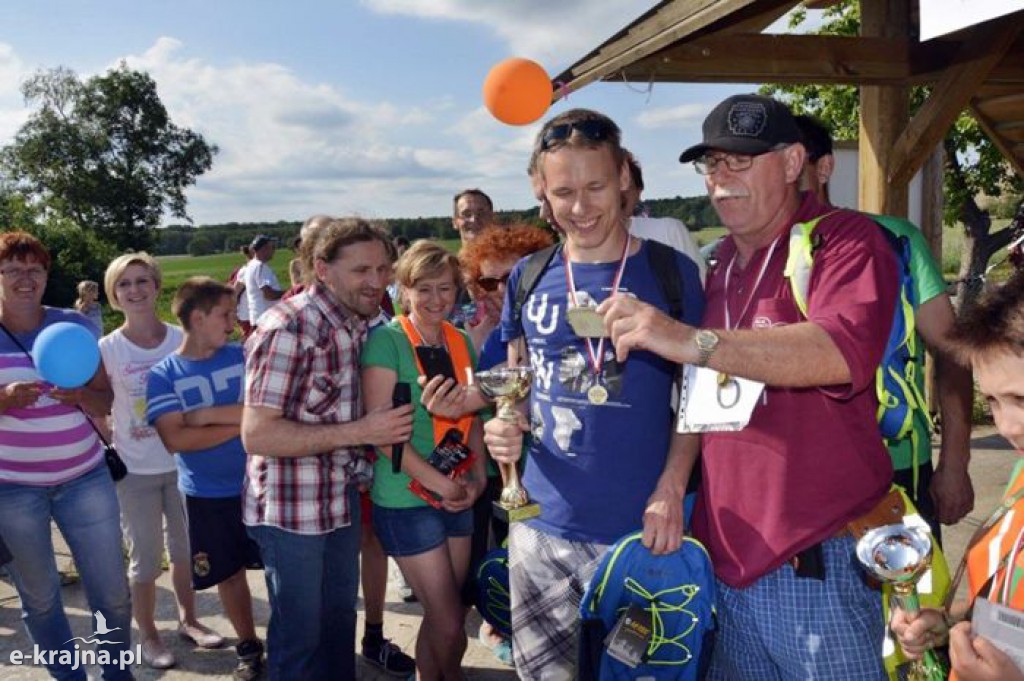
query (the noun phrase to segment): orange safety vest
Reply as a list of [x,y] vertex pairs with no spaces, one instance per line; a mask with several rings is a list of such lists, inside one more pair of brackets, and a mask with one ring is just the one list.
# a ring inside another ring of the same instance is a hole
[[[980,595],[990,597],[988,592],[981,594],[987,582],[992,578],[992,599],[994,600],[1002,593],[1006,580],[1013,580],[1015,571],[1024,570],[1024,552],[1018,552],[1015,566],[1009,566],[1005,564],[1014,545],[1024,528],[1024,495],[1016,500],[1014,506],[984,536],[979,542],[968,551],[967,566],[969,596],[972,603]],[[1016,585],[1011,581],[1009,601],[1003,604],[1020,611],[1024,612],[1024,591],[1019,579]],[[1012,482],[1004,496],[1004,500],[1024,490],[1024,467]]]
[[[466,338],[450,322],[442,321],[443,338],[453,364],[457,382],[468,384],[468,372],[473,367]],[[440,443],[449,430],[455,427],[462,435],[462,442],[468,445],[469,433],[475,414],[471,413],[458,419],[450,419],[433,415],[432,420],[435,446]],[[425,344],[421,336],[406,315],[395,316],[413,347]],[[420,373],[426,374],[422,365],[414,350],[413,355]],[[424,452],[425,457],[431,452]]]

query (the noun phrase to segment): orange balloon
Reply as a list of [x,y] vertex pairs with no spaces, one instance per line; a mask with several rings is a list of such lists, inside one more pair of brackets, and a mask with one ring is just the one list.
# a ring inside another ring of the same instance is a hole
[[522,58],[509,58],[492,67],[483,84],[483,100],[486,107],[496,119],[510,125],[524,125],[534,122],[544,115],[550,105],[552,97],[552,85],[549,77],[543,67],[534,61]]

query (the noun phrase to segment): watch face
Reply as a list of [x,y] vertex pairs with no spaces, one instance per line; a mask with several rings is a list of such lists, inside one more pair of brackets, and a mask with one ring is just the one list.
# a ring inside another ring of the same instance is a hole
[[696,343],[701,350],[711,350],[715,348],[719,340],[718,336],[711,331],[701,330],[696,335],[695,339]]

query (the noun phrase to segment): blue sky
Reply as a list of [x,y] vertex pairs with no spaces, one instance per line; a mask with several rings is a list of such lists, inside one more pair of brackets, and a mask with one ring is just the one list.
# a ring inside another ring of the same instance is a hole
[[[651,0],[356,0],[274,2],[269,0],[185,0],[167,1],[5,0],[0,6],[0,144],[7,144],[28,115],[18,89],[22,79],[37,70],[64,65],[86,78],[124,61],[153,75],[174,122],[198,130],[221,149],[212,168],[189,193],[190,211],[197,224],[231,221],[300,220],[313,213],[357,214],[369,217],[405,217],[448,214],[453,193],[476,185],[491,194],[498,209],[526,208],[534,203],[524,174],[530,144],[539,124],[515,128],[498,123],[482,106],[480,90],[489,68],[509,56],[524,56],[542,63],[552,77],[655,3]],[[722,97],[754,86],[658,84],[650,91],[637,85],[597,83],[555,104],[548,115],[576,105],[598,109],[613,117],[624,130],[624,141],[642,160],[649,198],[700,194],[704,188],[691,167],[677,163],[679,151],[699,139],[701,119]]]

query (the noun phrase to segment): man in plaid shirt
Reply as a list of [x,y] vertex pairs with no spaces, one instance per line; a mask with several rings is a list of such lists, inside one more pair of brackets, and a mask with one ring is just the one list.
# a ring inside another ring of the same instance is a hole
[[271,679],[355,678],[355,634],[360,534],[358,487],[369,482],[372,469],[364,457],[364,445],[389,445],[407,441],[413,428],[411,405],[363,415],[359,381],[359,355],[367,332],[367,318],[376,314],[391,268],[385,233],[360,219],[340,219],[325,225],[311,246],[314,281],[307,290],[267,311],[247,343],[246,388],[242,435],[249,456],[243,501],[244,520],[262,553],[271,608],[268,636],[268,666]]

